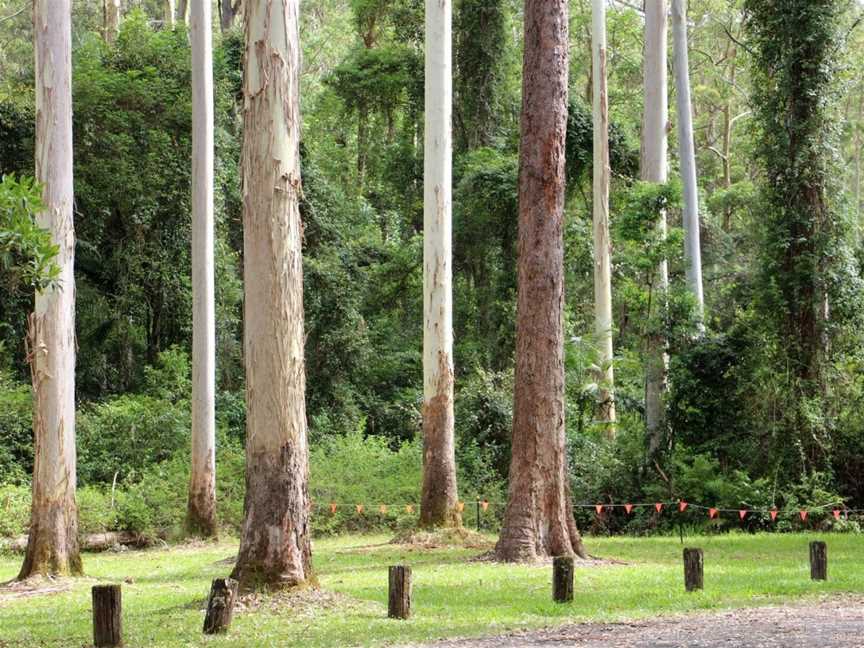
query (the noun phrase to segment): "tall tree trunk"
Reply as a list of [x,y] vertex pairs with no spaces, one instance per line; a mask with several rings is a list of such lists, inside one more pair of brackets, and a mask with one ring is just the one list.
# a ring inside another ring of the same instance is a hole
[[308,492],[308,454],[305,400],[304,325],[302,261],[302,227],[298,206],[301,188],[299,147],[300,131],[299,96],[300,47],[298,25],[299,0],[249,0],[245,3],[244,136],[242,157],[244,213],[244,338],[246,373],[247,422],[245,515],[238,558],[232,575],[245,590],[256,586],[283,587],[301,584],[311,576],[310,507]]
[[111,43],[115,42],[119,31],[119,27],[121,18],[122,8],[121,0],[103,0],[103,37],[106,42]]
[[192,156],[192,199],[193,354],[192,407],[192,451],[187,520],[188,530],[196,535],[211,536],[216,535],[215,500],[215,321],[214,256],[214,128],[211,9],[210,0],[192,0],[190,33],[192,54]]
[[689,72],[689,60],[685,0],[672,0],[672,15],[677,102],[679,153],[683,190],[684,210],[683,214],[685,270],[687,285],[696,302],[700,333],[704,331],[704,304],[701,259],[699,205]]
[[174,29],[176,22],[176,15],[175,0],[164,0],[163,11],[163,27],[170,29]]
[[190,13],[190,0],[177,0],[177,15],[180,22],[185,25],[189,25]]
[[451,134],[452,104],[451,0],[427,0],[425,10],[425,118],[424,191],[424,327],[423,362],[424,384],[423,425],[423,468],[420,521],[423,526],[457,526],[462,523],[458,509],[454,439],[453,314],[452,289],[452,138]]
[[568,0],[526,0],[520,155],[516,356],[512,448],[507,508],[496,552],[499,558],[507,561],[532,560],[542,556],[586,555],[575,522],[570,498],[565,441],[563,325],[564,282],[563,239],[564,169],[568,79]]
[[76,487],[75,402],[75,315],[72,114],[71,76],[71,0],[36,0],[34,4],[35,76],[37,117],[35,137],[36,178],[42,184],[45,209],[37,217],[38,224],[51,232],[53,243],[59,247],[56,259],[60,274],[56,285],[36,294],[34,312],[30,317],[29,352],[33,391],[34,461],[30,526],[25,559],[19,575],[21,579],[37,574],[81,574],[82,566],[79,551]]
[[219,0],[220,16],[220,26],[223,33],[230,30],[233,26],[237,14],[240,7],[240,0]]
[[[732,185],[732,162],[731,158],[732,138],[732,129],[734,122],[732,116],[732,100],[733,94],[730,90],[729,96],[724,106],[723,155],[723,188],[729,190]],[[727,53],[729,72],[729,85],[733,89],[736,82],[737,60],[737,53],[734,44],[730,43]],[[732,208],[728,205],[724,210],[723,228],[725,232],[731,231]]]
[[594,262],[595,330],[597,338],[599,368],[598,381],[600,385],[598,396],[597,418],[605,427],[605,433],[610,439],[615,437],[616,414],[614,396],[613,343],[613,329],[611,279],[611,244],[609,232],[609,188],[610,182],[608,102],[606,65],[607,61],[605,0],[592,0],[593,122],[593,214]]
[[[641,175],[644,182],[667,183],[667,145],[668,101],[666,0],[652,0],[645,3],[644,83],[644,111],[642,141]],[[646,359],[646,422],[648,438],[648,458],[652,458],[662,449],[667,437],[664,399],[667,389],[668,360],[665,336],[659,329],[649,332]],[[668,267],[665,258],[657,269],[656,280],[652,286],[653,322],[658,325],[667,304],[668,278]],[[662,238],[666,237],[666,214],[661,212],[657,226]]]

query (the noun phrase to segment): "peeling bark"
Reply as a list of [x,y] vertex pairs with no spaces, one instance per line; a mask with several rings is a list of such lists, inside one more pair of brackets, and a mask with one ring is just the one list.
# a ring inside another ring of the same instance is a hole
[[187,512],[187,530],[193,534],[209,538],[217,534],[215,511],[215,300],[214,236],[214,135],[211,9],[209,0],[193,0],[191,9],[192,89],[193,116],[192,149],[192,213],[193,345],[191,471]]
[[424,383],[423,428],[424,443],[420,522],[422,526],[461,526],[461,516],[457,509],[458,501],[455,458],[453,392],[452,209],[452,70],[451,31],[452,9],[450,0],[426,0],[424,195]]
[[37,224],[50,231],[59,252],[55,260],[61,271],[57,285],[36,294],[34,311],[29,320],[29,354],[33,391],[34,460],[30,530],[25,559],[19,575],[21,579],[37,574],[80,574],[82,570],[79,548],[76,499],[75,394],[75,311],[73,196],[72,106],[71,83],[71,0],[37,0],[34,4],[34,25],[37,117],[35,143],[36,177],[43,186],[44,211],[37,215]]
[[307,424],[306,420],[302,256],[302,228],[298,205],[301,185],[299,147],[299,65],[298,0],[249,0],[245,5],[246,44],[244,74],[243,198],[244,202],[244,341],[246,372],[247,424],[245,513],[238,558],[232,576],[244,591],[256,587],[283,587],[301,584],[311,576],[311,550],[309,517]]
[[567,115],[568,54],[568,13],[566,0],[526,0],[521,130],[519,198],[517,322],[513,433],[508,500],[496,554],[502,561],[527,561],[547,556],[586,555],[572,513],[565,444],[563,322],[564,282],[563,249],[564,149]]

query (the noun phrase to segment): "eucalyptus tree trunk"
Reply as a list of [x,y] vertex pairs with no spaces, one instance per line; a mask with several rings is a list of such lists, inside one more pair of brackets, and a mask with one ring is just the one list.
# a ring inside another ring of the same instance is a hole
[[424,168],[424,333],[423,356],[424,386],[423,421],[423,468],[420,521],[422,526],[457,526],[462,523],[458,509],[454,438],[453,315],[452,286],[452,140],[451,132],[452,112],[452,72],[451,29],[452,9],[451,0],[427,0],[425,10],[425,135]]
[[190,533],[207,537],[216,535],[215,498],[215,321],[214,256],[214,133],[211,6],[209,0],[191,0],[192,96],[192,222],[193,343],[191,476],[188,495],[187,526]]
[[177,0],[177,15],[180,22],[185,25],[188,25],[190,18],[190,4],[191,0]]
[[79,550],[76,497],[75,390],[75,366],[76,358],[74,258],[72,112],[71,75],[71,0],[36,0],[33,5],[36,103],[35,159],[37,180],[43,185],[44,210],[37,215],[37,224],[50,232],[58,251],[55,262],[61,271],[56,284],[36,294],[34,311],[30,317],[28,339],[33,392],[34,461],[30,526],[25,559],[19,575],[21,579],[37,574],[67,575],[81,573],[82,565]]
[[611,243],[609,231],[609,190],[610,182],[608,101],[607,82],[607,62],[605,0],[592,0],[593,118],[593,216],[594,262],[595,330],[598,349],[598,382],[600,386],[598,393],[597,418],[605,427],[605,433],[610,439],[615,437],[616,412],[614,398],[613,331],[611,282]]
[[176,22],[176,13],[175,0],[164,0],[163,11],[163,26],[169,29],[174,29]]
[[244,590],[255,587],[288,587],[304,583],[311,576],[310,507],[308,492],[308,453],[305,399],[304,324],[302,260],[302,226],[299,213],[301,186],[299,146],[300,134],[299,93],[299,0],[248,0],[245,4],[244,21],[246,33],[244,67],[244,135],[242,156],[244,244],[244,353],[246,369],[247,427],[245,512],[238,557],[232,576]]
[[568,63],[568,0],[526,0],[522,100],[519,189],[517,324],[513,431],[508,500],[496,553],[500,559],[510,561],[533,560],[541,556],[586,555],[574,520],[570,498],[565,439],[563,315],[564,294],[563,227],[565,140],[567,117]]
[[122,7],[121,0],[103,0],[103,36],[105,41],[109,43],[114,43],[119,32],[119,28],[121,17]]
[[221,31],[224,32],[229,31],[233,26],[237,14],[240,7],[240,0],[219,0],[220,16],[220,23]]
[[701,257],[699,204],[689,72],[689,62],[685,0],[672,0],[672,17],[674,48],[674,62],[676,82],[679,152],[683,190],[684,209],[683,214],[685,270],[687,285],[696,302],[700,333],[704,332],[704,304]]
[[[644,181],[666,184],[668,171],[667,164],[668,83],[667,72],[667,0],[649,0],[645,5],[645,32],[643,73],[644,83],[644,110],[641,159],[641,176]],[[667,390],[668,361],[665,336],[661,330],[650,330],[646,358],[646,422],[648,438],[648,456],[651,460],[661,449],[667,438],[664,396]],[[668,267],[665,258],[656,270],[656,278],[652,286],[652,328],[659,325],[667,305],[668,279]],[[657,227],[662,240],[666,237],[666,213],[660,213]]]

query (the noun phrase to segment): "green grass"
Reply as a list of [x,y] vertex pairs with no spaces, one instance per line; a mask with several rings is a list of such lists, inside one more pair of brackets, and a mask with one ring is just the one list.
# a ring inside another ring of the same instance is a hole
[[[684,539],[687,546],[701,546],[705,551],[705,593],[685,594],[678,538],[590,538],[586,543],[591,554],[629,563],[576,569],[576,600],[571,606],[551,603],[551,566],[506,565],[468,561],[478,550],[454,549],[422,550],[386,545],[384,537],[352,536],[315,541],[314,564],[323,591],[340,595],[326,597],[330,605],[291,607],[266,603],[254,612],[239,612],[227,637],[204,638],[201,632],[204,601],[212,578],[226,575],[231,566],[217,562],[234,554],[235,544],[191,546],[117,554],[91,554],[84,557],[87,576],[66,592],[4,601],[0,591],[0,646],[83,646],[91,641],[89,588],[96,582],[133,580],[123,586],[124,632],[127,646],[261,646],[278,645],[327,646],[382,645],[457,636],[498,633],[513,629],[548,626],[576,621],[630,619],[685,612],[764,605],[828,592],[864,592],[864,565],[860,560],[863,538],[851,535],[732,535]],[[386,619],[387,564],[406,563],[414,568],[414,617],[406,622]],[[823,538],[829,545],[829,581],[817,584],[809,580],[808,542]],[[5,556],[0,557],[0,582],[15,577],[21,557]]]

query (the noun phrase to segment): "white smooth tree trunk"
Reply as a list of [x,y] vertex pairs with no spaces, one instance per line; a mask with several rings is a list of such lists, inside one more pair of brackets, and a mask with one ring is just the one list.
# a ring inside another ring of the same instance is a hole
[[298,204],[301,194],[299,80],[300,60],[299,25],[299,0],[248,0],[245,4],[244,121],[242,160],[244,245],[244,349],[247,413],[245,513],[237,562],[232,575],[244,589],[259,587],[289,587],[305,582],[311,576],[310,507],[308,492],[308,453],[305,389],[302,230]]
[[104,38],[106,42],[111,43],[115,42],[118,34],[121,17],[122,7],[121,0],[103,0]]
[[605,0],[592,0],[593,115],[593,220],[594,254],[595,333],[597,338],[600,388],[598,392],[598,420],[605,425],[606,435],[612,439],[615,435],[616,412],[614,398],[613,331],[611,280],[611,243],[609,231],[609,191],[610,183],[608,99],[607,86],[607,61]]
[[60,273],[57,285],[37,293],[29,330],[29,353],[33,390],[34,461],[30,528],[26,554],[19,578],[26,578],[35,574],[77,574],[81,572],[76,498],[75,391],[75,364],[76,360],[73,197],[73,174],[71,64],[71,0],[36,0],[33,7],[37,122],[35,134],[36,179],[42,184],[45,209],[36,216],[39,226],[49,230],[58,249],[56,260]]
[[423,428],[424,445],[421,499],[421,524],[425,526],[448,526],[460,524],[455,466],[454,417],[452,262],[452,9],[451,0],[427,0],[425,8],[425,131],[424,176],[424,344],[423,359],[424,381]]
[[165,28],[174,29],[176,22],[176,13],[175,0],[164,0],[163,13],[163,24]]
[[704,332],[704,304],[701,257],[699,205],[689,72],[689,60],[685,0],[671,0],[673,33],[675,77],[676,81],[679,151],[683,191],[684,210],[683,214],[685,270],[687,284],[696,301],[700,332]]
[[[644,84],[644,110],[642,140],[641,176],[644,181],[656,183],[666,183],[668,174],[667,157],[668,141],[667,134],[668,112],[667,33],[667,0],[647,0],[645,4],[645,32],[643,72]],[[653,332],[649,335],[646,362],[646,418],[649,457],[653,457],[660,449],[665,437],[665,410],[664,397],[667,390],[668,357],[666,353],[666,340],[662,333]],[[652,304],[655,314],[665,310],[668,288],[668,267],[665,258],[657,269],[657,276],[653,286]],[[661,238],[666,239],[666,213],[661,213],[657,225]]]
[[215,311],[214,246],[214,121],[212,47],[212,10],[209,0],[192,0],[190,33],[192,56],[192,243],[193,313],[192,445],[191,471],[187,523],[191,533],[206,536],[216,535],[215,502]]

